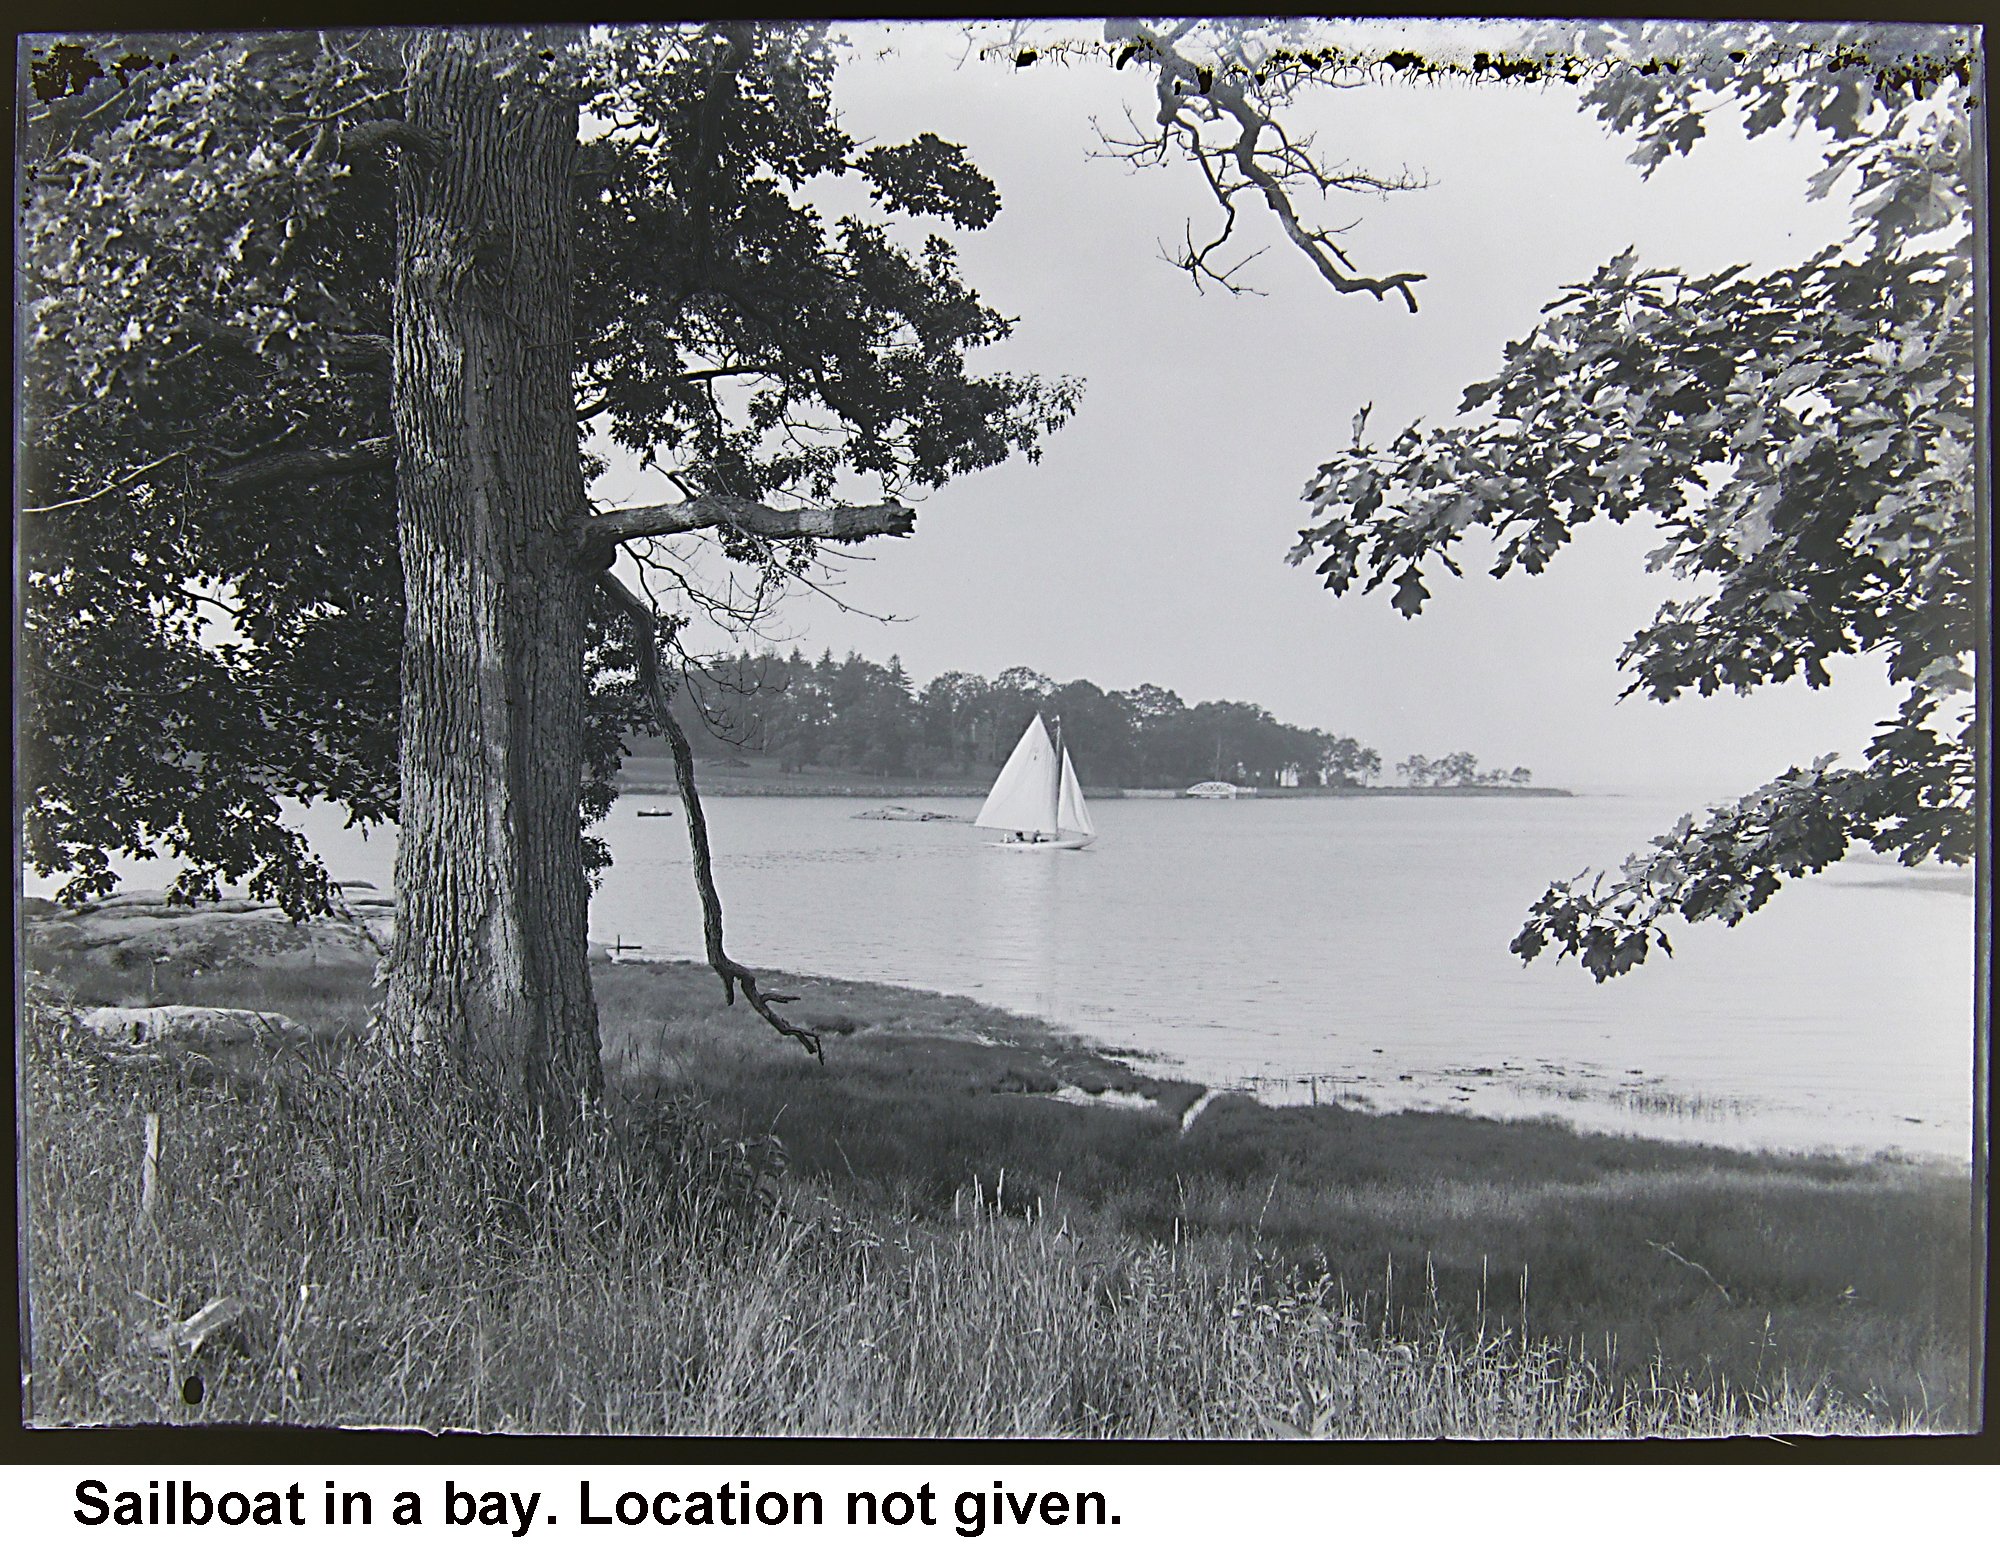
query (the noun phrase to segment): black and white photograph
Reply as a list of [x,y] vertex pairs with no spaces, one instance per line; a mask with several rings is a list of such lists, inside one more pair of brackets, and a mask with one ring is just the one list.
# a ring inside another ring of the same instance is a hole
[[[572,1439],[1213,1443],[1827,1440],[1939,1452],[1986,1422],[1990,437],[1986,62],[1979,28],[1947,22],[1207,18],[321,25],[20,33],[15,60],[17,1148],[22,1426],[377,1428]],[[691,1523],[771,1521],[724,1485]],[[142,1523],[143,1483],[76,1512]],[[1116,1522],[1086,1490],[1042,1522]],[[996,1479],[973,1535],[1012,1516]]]

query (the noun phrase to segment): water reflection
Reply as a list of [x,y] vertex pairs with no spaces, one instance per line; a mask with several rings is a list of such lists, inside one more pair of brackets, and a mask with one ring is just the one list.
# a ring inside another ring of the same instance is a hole
[[1058,1022],[1065,1014],[1071,980],[1059,929],[1065,884],[1075,865],[1090,863],[1069,852],[1023,853],[980,845],[973,855],[969,872],[972,901],[965,908],[970,950],[983,972],[983,992],[994,1002],[1016,1011]]

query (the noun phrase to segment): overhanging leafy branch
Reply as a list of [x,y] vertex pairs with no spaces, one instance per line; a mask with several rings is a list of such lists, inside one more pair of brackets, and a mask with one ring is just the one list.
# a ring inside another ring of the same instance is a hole
[[1575,956],[1599,983],[1644,963],[1651,949],[1673,952],[1662,921],[1674,916],[1687,923],[1713,919],[1732,926],[1767,903],[1786,880],[1821,872],[1861,842],[1910,866],[1932,860],[1959,865],[1975,858],[1977,773],[1969,733],[1973,710],[1962,708],[1960,730],[1948,735],[1934,727],[1939,702],[1927,692],[1909,697],[1897,718],[1880,725],[1863,769],[1835,767],[1831,756],[1793,768],[1744,797],[1710,809],[1698,822],[1691,813],[1628,860],[1615,878],[1601,872],[1550,885],[1509,948],[1528,962],[1553,945],[1559,958]]
[[1802,262],[1755,277],[1742,265],[1705,278],[1645,267],[1629,249],[1548,304],[1542,324],[1508,346],[1498,375],[1465,391],[1458,425],[1407,428],[1378,448],[1361,410],[1349,446],[1322,465],[1304,489],[1315,519],[1291,552],[1337,594],[1391,587],[1394,608],[1412,618],[1425,608],[1428,566],[1458,573],[1467,546],[1492,547],[1491,574],[1539,573],[1586,522],[1648,517],[1664,538],[1647,563],[1699,588],[1662,606],[1619,657],[1635,691],[1661,701],[1798,679],[1823,688],[1839,656],[1880,652],[1889,680],[1909,688],[1897,718],[1879,726],[1863,768],[1795,767],[1745,798],[1682,821],[1608,880],[1604,874],[1552,884],[1512,946],[1526,960],[1553,944],[1605,980],[1670,947],[1661,919],[1741,921],[1789,879],[1826,868],[1857,842],[1910,863],[1971,860],[1978,788],[1969,661],[1987,639],[1981,561],[1973,281],[1971,75],[1951,33],[1925,31],[1940,56],[1926,62],[1904,29],[1739,28],[1721,39],[1679,23],[1585,28],[1599,58],[1666,59],[1672,66],[1596,73],[1584,105],[1640,141],[1633,159],[1648,171],[1701,138],[1705,116],[1733,97],[1755,136],[1790,118],[1834,137],[1811,196],[1852,189],[1850,236]]

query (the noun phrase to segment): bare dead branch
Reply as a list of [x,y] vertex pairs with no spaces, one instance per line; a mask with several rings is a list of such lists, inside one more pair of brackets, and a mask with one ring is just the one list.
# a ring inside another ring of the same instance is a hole
[[[1357,274],[1342,274],[1335,265],[1353,266],[1324,231],[1308,230],[1301,224],[1281,179],[1259,160],[1258,141],[1269,120],[1251,106],[1241,88],[1225,80],[1216,84],[1213,97],[1242,127],[1233,152],[1238,172],[1260,191],[1289,240],[1302,251],[1329,284],[1342,293],[1367,291],[1380,301],[1393,291],[1401,296],[1412,313],[1419,311],[1412,284],[1426,279],[1422,273],[1404,272],[1377,279]],[[1328,179],[1315,170],[1313,176],[1322,188],[1328,187]]]
[[585,549],[637,539],[711,529],[769,540],[821,540],[853,542],[881,536],[904,537],[914,532],[915,511],[900,503],[789,510],[773,509],[761,503],[718,494],[700,494],[680,503],[607,510],[587,518],[581,527]]
[[1322,162],[1313,152],[1311,136],[1293,137],[1271,108],[1286,100],[1298,82],[1274,80],[1245,63],[1240,46],[1227,48],[1215,66],[1189,59],[1176,47],[1193,25],[1184,21],[1165,34],[1131,23],[1107,24],[1107,36],[1130,41],[1119,62],[1136,57],[1157,71],[1155,129],[1141,130],[1133,120],[1130,140],[1103,137],[1110,154],[1138,165],[1159,165],[1175,146],[1198,166],[1224,216],[1221,232],[1208,242],[1197,244],[1191,235],[1173,262],[1199,284],[1208,279],[1235,293],[1249,289],[1233,280],[1242,263],[1223,268],[1211,261],[1235,234],[1238,195],[1255,191],[1275,218],[1288,240],[1305,255],[1327,283],[1340,293],[1366,292],[1379,300],[1398,295],[1412,313],[1419,309],[1413,288],[1425,275],[1408,271],[1378,276],[1361,274],[1327,229],[1307,226],[1293,202],[1294,188],[1321,196],[1336,192],[1385,194],[1424,186],[1406,172],[1394,178]]
[[[810,590],[825,599],[844,614],[855,615],[867,620],[887,624],[905,621],[909,619],[886,613],[871,612],[846,600],[829,588],[822,585],[808,574],[802,571],[793,575]],[[819,564],[831,568],[831,563],[823,557]],[[845,560],[872,560],[862,557]]]
[[674,716],[660,670],[655,615],[650,607],[607,570],[596,575],[598,584],[628,619],[637,653],[639,679],[651,711],[671,747],[689,834],[697,889],[702,901],[707,960],[723,985],[726,1003],[733,1004],[739,987],[751,1008],[775,1031],[796,1041],[824,1064],[823,1034],[787,1021],[771,1007],[794,1000],[795,996],[760,991],[753,971],[730,958],[724,946],[722,907],[714,881],[707,830],[694,775],[693,758],[685,733]]
[[735,633],[751,628],[765,613],[777,576],[784,572],[767,548],[761,558],[754,590],[745,593],[738,590],[734,574],[724,577],[725,593],[718,595],[695,576],[695,563],[666,543],[663,537],[645,537],[643,541],[624,545],[627,555],[640,565],[643,580],[646,568],[656,568],[668,575],[683,598]]

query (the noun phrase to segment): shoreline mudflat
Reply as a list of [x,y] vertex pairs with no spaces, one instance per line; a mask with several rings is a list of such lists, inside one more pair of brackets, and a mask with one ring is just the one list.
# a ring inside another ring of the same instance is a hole
[[[928,1055],[931,1071],[912,1066],[905,1078],[912,1089],[983,1089],[1127,1111],[1142,1109],[1178,1123],[1192,1108],[1219,1105],[1273,1118],[1334,1117],[1493,1131],[1604,1145],[1693,1162],[1817,1164],[1824,1167],[1905,1169],[1954,1176],[1965,1169],[1955,1158],[1880,1151],[1721,1145],[1581,1126],[1555,1115],[1498,1117],[1451,1107],[1378,1108],[1330,1089],[1326,1102],[1276,1102],[1164,1071],[1161,1056],[1142,1047],[1111,1046],[1053,1023],[951,993],[896,983],[762,969],[760,979],[798,997],[794,1018],[829,1032],[829,1062],[885,1044]],[[346,916],[293,923],[274,905],[236,897],[190,907],[169,906],[163,892],[121,892],[74,910],[37,898],[24,899],[28,969],[53,976],[85,1005],[219,1004],[242,984],[282,1015],[293,991],[323,1004],[329,987],[349,989],[351,1010],[306,1012],[356,1031],[364,1024],[377,955],[393,938],[393,897],[358,880],[345,898]],[[758,1053],[771,1035],[750,1013],[721,1005],[707,964],[680,957],[635,955],[593,939],[589,948],[609,1070],[631,1062],[648,1070],[656,1054],[620,1039],[621,1021],[649,1022],[663,1008],[717,1038],[726,1031]],[[781,1060],[800,1057],[781,1046]]]
[[[1151,1107],[1177,1119],[1190,1107],[1223,1101],[1275,1115],[1305,1115],[1321,1107],[1359,1118],[1435,1119],[1503,1129],[1552,1132],[1732,1158],[1891,1164],[1952,1174],[1969,1166],[1951,1155],[1854,1148],[1700,1142],[1636,1129],[1599,1128],[1562,1117],[1553,1107],[1545,1114],[1494,1113],[1424,1102],[1378,1105],[1327,1082],[1327,1102],[1275,1099],[1173,1073],[1170,1058],[1141,1046],[1121,1046],[965,996],[911,984],[762,969],[767,984],[801,994],[800,1016],[809,1026],[831,1023],[833,1056],[844,1041],[886,1034],[921,1037],[938,1062],[939,1084],[986,1084],[1088,1106]],[[251,975],[283,1014],[286,976],[371,978],[379,951],[393,938],[394,898],[370,882],[350,881],[341,899],[346,915],[292,923],[276,905],[237,897],[191,907],[169,907],[161,891],[120,892],[75,910],[36,897],[24,898],[29,967],[55,969],[73,986],[99,986],[102,1004],[217,1004],[223,984]],[[659,988],[659,997],[700,1011],[717,988],[706,963],[591,940],[589,953],[601,1003],[629,986]],[[752,1017],[741,1026],[744,1038],[763,1041],[766,1031]],[[355,1028],[367,1019],[357,1006]]]
[[[1238,1348],[1263,1305],[1308,1327],[1327,1311],[1384,1338],[1425,1334],[1475,1346],[1503,1325],[1644,1399],[1656,1376],[1697,1379],[1711,1412],[1735,1398],[1805,1398],[1822,1385],[1887,1425],[1910,1419],[1946,1429],[1964,1419],[1973,1249],[1970,1172],[1924,1164],[1718,1149],[1442,1112],[1368,1113],[1334,1102],[1282,1108],[1138,1070],[1139,1052],[1100,1050],[1051,1025],[962,998],[876,983],[770,973],[764,987],[797,997],[787,1014],[830,1035],[823,1066],[722,997],[705,965],[592,957],[612,1114],[637,1127],[649,1118],[696,1119],[720,1141],[702,1160],[776,1162],[801,1214],[853,1230],[873,1261],[907,1245],[973,1256],[1004,1225],[1053,1240],[1017,1276],[1025,1284],[1055,1250],[1073,1250],[1089,1275],[1076,1312],[1095,1315],[1098,1285],[1137,1290],[1171,1254],[1206,1272],[1188,1310]],[[156,895],[78,913],[41,905],[27,919],[31,998],[45,1002],[52,987],[80,1006],[194,1005],[272,1010],[305,1024],[334,1065],[369,1019],[374,954],[358,931],[326,922],[291,927],[267,907],[165,908]],[[103,1241],[101,1170],[132,1151],[129,1098],[65,1086],[45,1055],[29,1064],[30,1132],[67,1165],[40,1186],[30,1223],[74,1225],[68,1247]],[[166,1199],[191,1215],[213,1200],[193,1152],[228,1147],[267,1116],[255,1047],[212,1057],[243,1099],[186,1081],[157,1100],[174,1161],[195,1175]],[[97,1282],[42,1262],[35,1304],[69,1315],[35,1332],[97,1332]],[[277,1268],[297,1229],[281,1227],[230,1255],[242,1270]],[[71,1380],[79,1412],[149,1408],[101,1402],[102,1368]],[[270,1409],[338,1412],[342,1404],[293,1402],[279,1388]],[[364,1282],[351,1293],[356,1312],[378,1311],[384,1295]],[[1007,1286],[1007,1313],[1047,1296]],[[301,1152],[288,1146],[266,1165],[288,1174]],[[356,1181],[402,1181],[362,1163]],[[188,1228],[191,1247],[228,1232]],[[215,1293],[188,1290],[187,1312]]]

